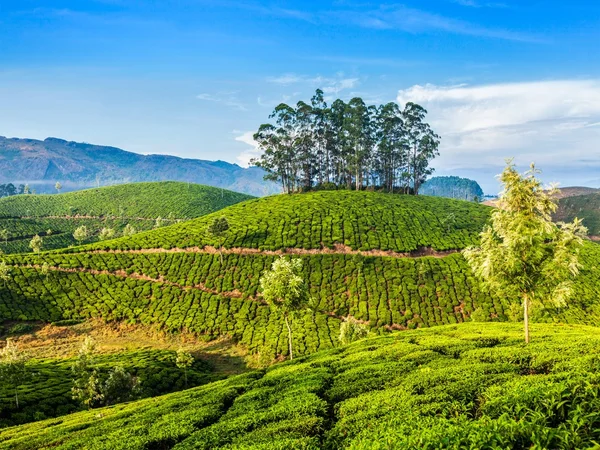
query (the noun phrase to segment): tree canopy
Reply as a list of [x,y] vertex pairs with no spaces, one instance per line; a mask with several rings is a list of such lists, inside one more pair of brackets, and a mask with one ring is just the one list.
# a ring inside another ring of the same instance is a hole
[[530,303],[534,301],[550,301],[557,306],[564,306],[572,292],[572,278],[578,274],[580,267],[578,255],[586,229],[577,218],[571,223],[553,224],[551,216],[557,207],[552,195],[556,193],[556,187],[546,192],[536,176],[539,172],[532,163],[530,170],[522,177],[510,161],[499,178],[505,188],[500,195],[498,207],[492,214],[490,224],[485,227],[481,235],[481,245],[477,248],[470,248],[463,252],[475,274],[492,291],[510,298],[520,298],[523,303],[525,327],[525,340],[529,343],[529,333],[528,324]]
[[301,101],[294,107],[281,102],[269,117],[275,123],[267,123],[260,126],[254,137],[262,153],[260,157],[252,160],[253,164],[267,171],[266,179],[281,183],[283,190],[288,193],[316,188],[327,188],[340,187],[359,190],[370,187],[384,189],[388,191],[400,190],[417,194],[421,185],[433,170],[429,165],[430,161],[437,156],[440,138],[425,120],[427,112],[423,107],[409,101],[402,110],[397,103],[391,102],[380,106],[368,105],[359,97],[353,98],[347,103],[339,99],[328,105],[321,90],[317,90],[309,103]]

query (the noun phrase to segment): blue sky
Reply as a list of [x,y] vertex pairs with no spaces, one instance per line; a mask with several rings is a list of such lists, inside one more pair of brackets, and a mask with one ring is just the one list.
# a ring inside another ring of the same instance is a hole
[[441,157],[434,163],[437,173],[468,176],[477,179],[489,193],[497,187],[492,177],[501,169],[504,158],[514,156],[520,165],[535,161],[544,170],[547,181],[600,186],[600,1],[430,0],[389,3],[339,0],[331,2],[270,2],[198,0],[157,1],[143,0],[0,1],[0,136],[42,138],[49,136],[116,146],[141,153],[166,153],[185,157],[225,160],[243,165],[254,152],[250,136],[277,103],[309,99],[316,87],[324,88],[330,98],[361,96],[369,103],[416,101],[426,107],[433,127],[442,137]]

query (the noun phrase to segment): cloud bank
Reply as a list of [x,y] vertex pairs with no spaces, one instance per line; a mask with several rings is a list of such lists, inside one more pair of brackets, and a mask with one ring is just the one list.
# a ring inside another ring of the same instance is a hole
[[533,161],[550,174],[571,174],[570,178],[563,176],[567,183],[574,184],[580,173],[579,184],[591,183],[600,168],[600,80],[583,80],[542,81],[471,86],[465,85],[454,86],[416,85],[398,92],[397,101],[401,104],[411,101],[423,105],[429,112],[428,119],[436,131],[442,136],[441,155],[434,165],[445,170],[454,170],[481,167],[501,167],[505,157],[515,157],[516,164],[525,165]]

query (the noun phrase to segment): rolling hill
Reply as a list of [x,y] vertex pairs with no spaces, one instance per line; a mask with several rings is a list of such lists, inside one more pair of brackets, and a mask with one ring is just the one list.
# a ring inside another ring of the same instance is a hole
[[91,187],[145,181],[164,181],[169,180],[189,182],[220,187],[257,196],[267,195],[280,192],[278,185],[263,180],[264,172],[257,168],[245,169],[239,166],[222,161],[210,161],[180,158],[168,155],[142,155],[126,151],[118,148],[66,141],[55,138],[48,138],[43,141],[0,137],[0,183],[28,183],[39,192],[54,192],[54,184],[59,180],[66,190],[77,190]]
[[597,328],[576,326],[534,325],[532,344],[522,345],[521,327],[515,324],[460,324],[398,333],[364,339],[347,346],[316,353],[307,357],[185,391],[10,428],[0,431],[0,448],[15,449],[150,449],[339,449],[527,448],[593,448],[600,439],[597,412],[600,408],[600,375],[598,366],[600,335]]
[[578,195],[564,198],[559,201],[559,207],[555,215],[555,219],[561,221],[571,221],[576,217],[583,219],[583,223],[587,227],[590,236],[600,239],[600,193],[592,193],[584,195]]
[[[458,250],[474,244],[491,210],[483,205],[450,199],[357,192],[333,191],[249,200],[201,218],[128,237],[49,253],[2,256],[11,269],[11,278],[0,292],[0,315],[7,320],[50,320],[98,318],[161,326],[164,330],[184,330],[209,336],[230,336],[251,351],[272,356],[288,354],[282,317],[271,312],[258,293],[259,277],[279,255],[285,254],[300,257],[316,310],[300,314],[294,321],[294,339],[298,355],[336,346],[340,321],[349,314],[378,332],[465,322],[475,310],[488,321],[508,320],[517,306],[510,300],[481,290]],[[533,309],[533,320],[599,324],[600,271],[596,270],[600,257],[600,247],[589,242],[582,251],[584,267],[576,286],[577,294],[569,308],[556,309],[547,304]],[[204,234],[208,223],[217,216],[225,216],[231,224],[221,262],[213,240]]]
[[35,233],[43,238],[43,249],[47,250],[65,247],[76,243],[72,232],[78,227],[84,225],[88,228],[89,235],[88,242],[95,240],[98,233],[104,227],[113,228],[119,234],[127,224],[134,227],[136,231],[147,230],[186,219],[195,218],[252,198],[248,195],[208,186],[179,182],[150,182],[112,186],[54,195],[18,195],[0,199],[0,230],[6,229],[9,234],[6,242],[0,242],[0,250],[6,253],[19,253],[32,251],[28,244]]

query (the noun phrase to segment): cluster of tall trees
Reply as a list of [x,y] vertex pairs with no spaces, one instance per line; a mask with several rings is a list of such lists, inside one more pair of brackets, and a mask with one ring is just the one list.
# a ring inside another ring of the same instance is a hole
[[4,197],[9,196],[21,194],[28,194],[32,193],[32,191],[29,186],[30,185],[25,184],[21,184],[17,187],[12,183],[8,183],[6,184],[0,184],[0,197]]
[[360,190],[368,187],[417,194],[421,185],[432,170],[429,166],[430,161],[437,156],[440,138],[425,120],[427,112],[421,105],[409,102],[402,108],[393,102],[377,106],[365,104],[363,99],[356,97],[347,102],[337,99],[330,105],[325,101],[323,91],[317,90],[309,103],[300,100],[295,107],[282,103],[278,105],[269,117],[274,122],[261,125],[254,138],[262,152],[261,156],[252,160],[253,164],[267,171],[266,178],[280,183],[287,193],[323,187],[334,187]]

